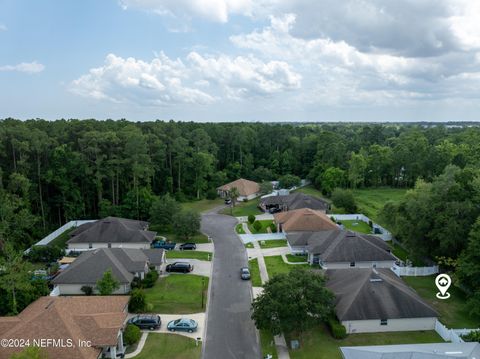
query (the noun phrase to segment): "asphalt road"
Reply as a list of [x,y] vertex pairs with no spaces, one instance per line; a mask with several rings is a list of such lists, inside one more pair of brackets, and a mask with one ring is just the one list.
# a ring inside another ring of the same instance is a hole
[[210,301],[208,305],[208,312],[206,337],[203,349],[203,359],[257,359],[261,357],[256,330],[253,322],[250,317],[251,295],[251,281],[242,281],[239,274],[240,268],[247,265],[246,249],[234,232],[236,221],[233,217],[212,213],[202,214],[202,232],[212,237],[215,247],[210,293]]

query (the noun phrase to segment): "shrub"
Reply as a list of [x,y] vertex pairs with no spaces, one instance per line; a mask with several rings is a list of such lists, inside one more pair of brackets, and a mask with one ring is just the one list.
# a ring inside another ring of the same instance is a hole
[[357,209],[357,208],[353,194],[351,191],[338,188],[333,191],[332,195],[332,199],[333,203],[337,209],[342,208],[348,213],[355,213]]
[[90,286],[86,286],[86,285],[81,287],[81,291],[87,296],[91,296],[93,293],[93,288]]
[[261,230],[262,226],[262,225],[259,221],[255,221],[253,224],[253,227],[257,232]]
[[138,312],[142,312],[145,310],[146,306],[146,300],[145,293],[140,289],[133,289],[130,295],[129,308],[129,312],[138,313]]
[[467,334],[461,335],[461,338],[468,342],[479,342],[480,340],[480,330],[474,330]]
[[141,334],[141,333],[140,329],[136,326],[132,324],[128,324],[123,334],[123,336],[124,342],[128,345],[132,345],[136,343],[140,340]]
[[139,288],[143,288],[143,284],[141,279],[137,277],[134,277],[131,283],[131,287],[132,289]]
[[333,338],[338,339],[343,339],[347,337],[347,333],[345,327],[334,318],[330,318],[328,321],[328,325],[332,334]]
[[54,262],[65,254],[65,250],[57,246],[50,246],[33,246],[28,254],[28,259],[32,262],[42,262],[47,263]]
[[276,224],[272,222],[269,226],[272,233],[273,233],[277,232],[277,228]]
[[210,189],[209,189],[206,194],[206,198],[210,200],[213,200],[217,198],[217,193],[216,189],[212,189],[214,188]]
[[370,219],[368,223],[371,228],[373,228],[373,223]]
[[156,270],[152,270],[147,273],[144,280],[142,281],[143,285],[143,287],[148,288],[152,288],[156,282],[159,276],[157,271]]
[[248,221],[251,225],[252,224],[255,222],[255,216],[251,214],[249,215],[248,216]]

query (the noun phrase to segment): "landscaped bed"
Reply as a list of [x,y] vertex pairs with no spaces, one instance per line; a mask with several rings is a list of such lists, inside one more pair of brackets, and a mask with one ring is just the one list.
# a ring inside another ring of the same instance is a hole
[[245,234],[245,232],[243,228],[243,225],[244,224],[240,223],[236,225],[235,230],[237,234]]
[[272,248],[283,247],[287,247],[287,241],[285,240],[261,240],[260,242],[259,240],[260,247],[265,249],[266,248]]
[[[145,289],[146,300],[147,304],[151,304],[153,306],[148,310],[153,313],[178,314],[196,313],[204,311],[206,307],[208,284],[208,278],[200,276],[187,274],[171,274],[167,276],[159,278],[154,287]],[[202,290],[203,292],[203,309],[202,306]]]
[[295,265],[286,263],[283,260],[281,256],[265,256],[264,258],[266,265],[269,278],[271,278],[275,275],[280,274],[286,274],[294,268],[310,268],[309,264],[299,264]]
[[181,251],[173,250],[171,251],[166,251],[166,257],[169,258],[176,259],[174,258],[191,259],[196,259],[206,261],[211,261],[212,257],[212,254],[208,252],[199,251],[193,250],[187,250]]
[[140,354],[135,357],[137,359],[201,359],[201,344],[196,345],[195,340],[181,335],[173,334],[169,334],[149,333],[147,340]]
[[273,220],[261,220],[256,222],[258,222],[261,224],[261,228],[259,230],[255,229],[255,228],[254,224],[252,224],[248,223],[248,227],[250,231],[253,234],[270,233],[272,233],[268,231],[268,229],[273,222]]
[[258,287],[262,286],[262,282],[261,280],[258,262],[258,258],[256,258],[249,261],[249,265],[251,277],[252,286]]
[[250,243],[246,243],[245,246],[247,248],[254,248],[254,246],[252,242],[248,242]]

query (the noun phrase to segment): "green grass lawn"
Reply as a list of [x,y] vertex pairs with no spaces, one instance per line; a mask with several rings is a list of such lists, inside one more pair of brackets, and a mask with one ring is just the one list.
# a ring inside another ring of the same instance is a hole
[[269,278],[271,278],[275,275],[280,274],[286,274],[294,268],[311,268],[308,264],[291,265],[284,262],[281,256],[268,256],[264,258],[266,265]]
[[167,334],[149,333],[147,340],[140,354],[135,357],[137,359],[201,359],[201,352],[202,348],[200,343],[197,347],[194,339],[187,338],[187,337],[175,334]]
[[415,289],[422,298],[439,312],[440,316],[440,321],[449,328],[457,329],[468,328],[480,328],[480,318],[471,316],[465,308],[466,297],[463,291],[452,285],[448,291],[451,295],[450,299],[442,300],[436,298],[436,294],[438,290],[434,282],[435,280],[435,276],[428,276],[424,277],[402,277],[408,285]]
[[252,242],[248,242],[250,243],[246,243],[245,246],[247,248],[254,248],[254,246]]
[[355,231],[356,232],[369,234],[372,233],[371,227],[366,222],[359,220],[339,220],[347,230]]
[[300,192],[308,195],[324,199],[325,200],[328,202],[331,202],[331,200],[327,198],[323,195],[321,191],[318,190],[311,185],[296,189],[295,191],[298,192]]
[[258,259],[256,258],[249,261],[249,266],[251,274],[251,278],[252,286],[258,287],[262,286],[262,285],[259,268],[258,263]]
[[[153,306],[150,311],[154,313],[177,314],[183,314],[204,312],[206,305],[208,286],[208,278],[196,275],[174,274],[170,274],[169,276],[158,279],[154,287],[145,289],[146,302]],[[203,287],[204,305],[202,309],[202,278],[204,281]]]
[[245,216],[247,216],[251,214],[254,215],[262,214],[263,213],[258,207],[258,203],[259,205],[260,198],[256,198],[247,202],[237,202],[233,208],[229,207],[226,208],[220,213],[228,215],[232,215],[236,217]]
[[403,248],[397,244],[395,244],[391,241],[386,242],[388,243],[391,248],[392,253],[398,258],[403,261],[406,262],[407,259],[411,261],[412,261],[412,265],[415,266],[420,267],[425,266],[425,263],[421,260],[413,258],[413,256],[409,255],[408,251]]
[[257,221],[262,225],[260,229],[258,231],[254,228],[253,224],[248,223],[248,227],[251,232],[251,233],[255,234],[264,233],[269,233],[267,230],[267,229],[273,222],[273,220],[259,220],[261,221]]
[[301,347],[297,350],[289,350],[291,359],[341,359],[342,357],[339,347],[346,346],[392,345],[393,344],[407,344],[428,343],[443,342],[443,339],[434,331],[393,332],[375,333],[350,334],[346,339],[340,340],[334,339],[330,334],[326,326],[321,325],[304,333],[300,339]]
[[173,250],[171,251],[166,251],[166,257],[170,259],[178,258],[189,259],[196,259],[206,261],[211,261],[212,257],[212,254],[208,252],[192,250],[181,251],[177,250]]
[[286,247],[287,245],[287,241],[285,240],[261,240],[263,241],[259,241],[259,243],[261,248],[269,248]]
[[182,208],[188,210],[193,210],[199,212],[203,212],[208,211],[216,207],[220,206],[224,204],[224,200],[220,198],[216,198],[218,199],[212,200],[204,199],[196,201],[188,202],[181,203]]
[[307,255],[297,255],[287,254],[286,257],[289,262],[301,263],[302,262],[307,262]]
[[182,237],[180,237],[173,233],[157,233],[158,236],[161,236],[166,237],[167,240],[172,242],[181,243],[190,242],[199,244],[200,243],[209,243],[208,238],[207,236],[201,233],[198,233],[194,236],[186,240]]
[[67,246],[66,242],[70,239],[70,233],[78,227],[74,227],[67,230],[51,241],[51,242],[47,245],[52,247],[57,246],[61,248],[66,248]]
[[244,224],[240,223],[236,225],[235,230],[237,234],[245,234],[245,232],[243,228],[243,225]]
[[272,359],[277,359],[278,357],[275,344],[274,343],[274,339],[272,334],[268,331],[264,330],[260,330],[259,332],[260,336],[260,341],[262,353],[262,358],[266,357],[267,353],[268,354],[272,355]]

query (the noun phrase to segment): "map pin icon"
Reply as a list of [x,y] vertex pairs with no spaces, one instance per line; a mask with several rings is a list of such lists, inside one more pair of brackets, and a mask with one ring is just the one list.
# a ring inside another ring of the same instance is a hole
[[450,297],[450,293],[447,292],[451,284],[451,279],[449,275],[445,274],[440,274],[435,278],[435,283],[439,291],[440,292],[435,295],[439,299],[447,299]]

